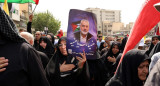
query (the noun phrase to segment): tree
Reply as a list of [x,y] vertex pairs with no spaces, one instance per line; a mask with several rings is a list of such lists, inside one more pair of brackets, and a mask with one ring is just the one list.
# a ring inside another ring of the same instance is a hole
[[45,12],[35,13],[34,16],[32,23],[32,27],[35,28],[36,31],[44,31],[44,27],[48,27],[48,32],[50,32],[54,34],[58,33],[57,32],[60,28],[61,22],[59,20],[55,19],[53,15],[51,14],[53,13],[51,13],[47,11],[48,12]]

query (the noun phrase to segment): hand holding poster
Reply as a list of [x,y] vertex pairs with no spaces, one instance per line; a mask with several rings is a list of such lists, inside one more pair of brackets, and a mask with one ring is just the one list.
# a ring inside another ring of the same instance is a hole
[[87,59],[96,59],[96,53],[95,55],[97,44],[96,45],[97,41],[96,43],[97,35],[97,28],[96,19],[94,14],[89,12],[79,10],[71,9],[69,15],[68,29],[67,34],[67,47],[68,53],[73,55],[74,56],[80,56],[80,53],[84,53],[82,52],[85,51]]

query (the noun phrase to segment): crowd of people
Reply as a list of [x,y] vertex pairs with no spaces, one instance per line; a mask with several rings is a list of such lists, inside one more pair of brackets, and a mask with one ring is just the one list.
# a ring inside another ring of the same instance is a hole
[[66,45],[67,37],[60,37],[58,41],[59,42],[55,42],[54,34],[50,33],[46,34],[42,36],[42,31],[36,31],[34,37],[32,34],[31,28],[33,15],[30,15],[28,24],[27,25],[27,31],[20,29],[18,33],[16,26],[6,13],[0,8],[0,68],[0,86],[158,86],[160,83],[159,71],[160,65],[160,55],[159,50],[160,52],[159,44],[160,46],[159,36],[152,36],[152,38],[146,38],[143,46],[139,44],[133,49],[129,51],[125,54],[123,59],[119,66],[118,65],[120,60],[128,38],[129,37],[125,36],[121,38],[117,36],[106,36],[103,41],[102,34],[98,34],[97,45],[97,49],[95,54],[97,59],[87,59],[84,51],[80,53],[80,57],[74,57],[67,52]]

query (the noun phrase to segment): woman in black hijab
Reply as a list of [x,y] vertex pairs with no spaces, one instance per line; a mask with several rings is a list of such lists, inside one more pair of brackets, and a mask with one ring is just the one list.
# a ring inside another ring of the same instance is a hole
[[48,33],[47,36],[49,38],[53,45],[54,45],[55,39],[53,34],[52,33]]
[[153,36],[152,39],[151,44],[149,48],[146,52],[147,56],[148,54],[148,57],[151,52],[153,48],[158,42],[159,41],[158,36]]
[[144,82],[146,79],[148,75],[148,68],[150,60],[149,61],[147,54],[146,56],[145,51],[141,50],[137,50],[133,49],[134,50],[131,50],[125,54],[123,59],[119,67],[117,72],[105,86],[143,86]]
[[158,42],[153,48],[149,55],[150,58],[156,53],[160,52],[160,42]]
[[124,37],[126,38],[123,38],[121,45],[121,49],[120,52],[123,53],[126,43],[128,39],[128,37]]
[[58,42],[58,45],[57,50],[55,54],[51,59],[46,68],[47,77],[49,82],[51,86],[89,86],[89,73],[86,61],[86,56],[84,51],[82,55],[81,53],[82,58],[80,57],[74,58],[76,57],[72,57],[72,55],[69,55],[66,49],[66,39],[65,37],[61,37]]
[[100,52],[102,49],[106,47],[106,43],[105,42],[101,42],[99,49]]
[[120,43],[118,42],[113,42],[108,52],[105,53],[102,57],[102,58],[104,62],[104,68],[105,66],[104,70],[107,72],[103,75],[105,75],[104,78],[104,83],[106,83],[114,74],[116,67],[114,66],[116,61],[116,57],[119,55],[120,51]]
[[52,44],[49,39],[45,36],[42,36],[39,41],[39,49],[38,50],[45,53],[48,57],[49,59],[53,56],[54,52],[54,48]]

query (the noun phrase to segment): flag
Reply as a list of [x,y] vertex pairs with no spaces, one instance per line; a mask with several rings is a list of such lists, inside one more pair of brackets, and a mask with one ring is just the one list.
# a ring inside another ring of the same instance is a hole
[[39,2],[39,0],[32,0],[34,1],[37,6]]
[[155,35],[160,35],[159,33],[159,29],[158,24],[157,24],[154,29],[155,29]]
[[5,0],[3,7],[3,8],[7,15],[8,14],[9,16],[9,11],[8,7],[7,0]]
[[79,24],[80,26],[80,21],[75,21],[77,22],[72,22],[72,24],[71,24],[73,32],[79,31],[80,29]]
[[132,29],[127,42],[123,53],[120,62],[119,60],[119,64],[117,68],[118,68],[124,56],[129,50],[133,49],[142,38],[145,34],[149,32],[160,20],[160,12],[159,12],[155,9],[154,5],[160,2],[160,0],[146,0],[144,6],[143,4],[143,8],[141,10],[140,14],[138,16]]
[[[39,1],[40,0],[7,0],[8,3],[21,3],[19,4],[28,3],[33,3],[38,5]],[[4,3],[4,0],[0,0],[0,3]]]

